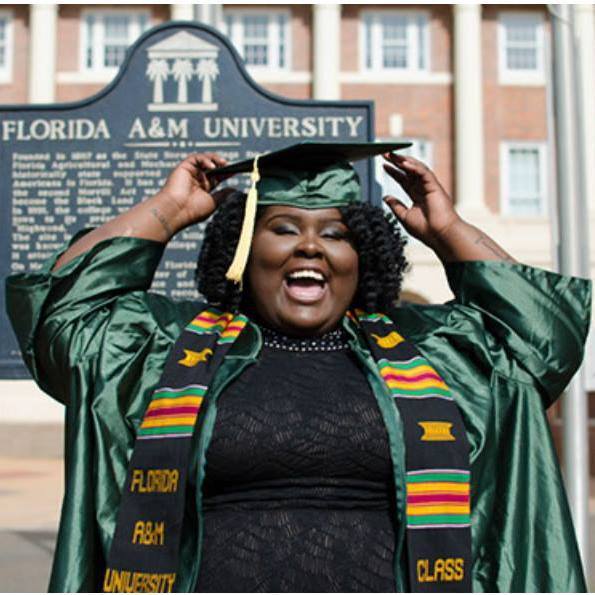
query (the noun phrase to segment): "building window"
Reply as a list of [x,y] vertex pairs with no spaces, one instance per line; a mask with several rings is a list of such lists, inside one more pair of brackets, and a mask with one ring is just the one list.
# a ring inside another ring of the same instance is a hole
[[248,66],[255,69],[290,70],[290,15],[288,11],[269,10],[265,11],[249,11],[225,10],[224,15],[224,31],[230,39]]
[[0,11],[0,82],[5,83],[10,82],[12,78],[13,44],[13,17],[11,11]]
[[98,11],[84,11],[82,18],[82,44],[83,54],[82,59],[83,71],[92,72],[114,72],[122,63],[128,48],[150,25],[150,17],[148,12],[112,11],[96,10]]
[[501,191],[502,213],[506,215],[526,217],[535,216],[544,216],[546,212],[546,170],[545,163],[546,147],[545,143],[519,143],[503,143],[501,150]]
[[544,67],[544,25],[542,15],[535,13],[510,13],[501,13],[499,24],[499,69],[501,82],[522,84],[533,83],[545,84]]
[[362,12],[361,31],[362,47],[361,63],[363,71],[376,71],[389,70],[393,71],[422,72],[429,71],[429,39],[428,14],[423,12],[393,11]]

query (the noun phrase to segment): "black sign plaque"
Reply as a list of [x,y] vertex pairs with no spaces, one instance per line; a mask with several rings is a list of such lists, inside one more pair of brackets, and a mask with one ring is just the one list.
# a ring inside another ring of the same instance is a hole
[[[98,226],[159,190],[170,170],[191,152],[216,151],[232,162],[303,140],[373,141],[373,102],[364,101],[317,101],[293,100],[273,95],[256,84],[246,72],[241,59],[228,40],[217,31],[201,24],[170,22],[146,32],[129,50],[115,81],[91,98],[67,104],[0,106],[1,235],[0,240],[0,273],[3,280],[10,273],[38,270],[44,260],[82,228]],[[151,289],[179,299],[195,298],[194,269],[204,227],[199,225],[183,230],[169,243]],[[20,357],[18,347],[5,313],[4,290],[0,294],[0,378],[28,378]],[[380,200],[370,161],[357,164],[363,186],[371,200]]]

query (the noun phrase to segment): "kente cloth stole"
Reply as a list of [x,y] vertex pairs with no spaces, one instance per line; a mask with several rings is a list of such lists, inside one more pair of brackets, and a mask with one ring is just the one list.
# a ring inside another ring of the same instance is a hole
[[448,387],[438,373],[410,342],[398,333],[393,322],[384,314],[369,314],[356,310],[355,317],[365,337],[378,370],[395,402],[402,421],[405,440],[407,550],[411,592],[472,592],[472,554],[471,549],[469,444],[460,412]]
[[139,427],[117,517],[115,532],[108,556],[102,588],[104,592],[171,592],[174,588],[179,560],[179,554],[192,436],[211,381],[229,349],[246,325],[248,318],[210,309],[200,313],[190,322],[176,341],[167,358],[162,375]]
[[[164,370],[137,432],[137,439],[130,463],[118,514],[115,533],[108,556],[103,584],[103,592],[172,592],[176,581],[192,436],[211,381],[229,349],[247,324],[247,317],[208,309],[198,314],[180,335],[167,358]],[[412,344],[399,335],[390,319],[381,314],[368,314],[357,311],[353,319],[368,342],[373,357],[402,418],[405,438],[407,498],[407,546],[411,591],[416,592],[471,592],[471,554],[468,443],[460,415],[446,384]]]

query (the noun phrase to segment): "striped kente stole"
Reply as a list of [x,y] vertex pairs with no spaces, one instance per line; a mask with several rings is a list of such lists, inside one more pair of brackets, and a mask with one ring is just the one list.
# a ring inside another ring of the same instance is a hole
[[226,354],[247,323],[246,317],[209,309],[198,314],[187,326],[174,345],[168,357],[158,386],[154,392],[139,428],[118,513],[115,533],[107,559],[107,566],[102,587],[104,592],[172,592],[177,574],[191,440],[211,381]]
[[471,575],[470,480],[469,445],[462,419],[450,390],[438,373],[413,345],[398,333],[392,321],[384,314],[372,314],[356,311],[355,317],[366,339],[381,376],[398,409],[403,425],[405,443],[407,543],[411,591],[416,592],[470,592],[472,588]]

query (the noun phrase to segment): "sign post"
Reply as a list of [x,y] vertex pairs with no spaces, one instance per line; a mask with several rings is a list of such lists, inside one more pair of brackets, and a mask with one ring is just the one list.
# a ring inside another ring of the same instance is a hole
[[[553,50],[553,90],[556,157],[557,195],[557,218],[560,240],[558,248],[559,266],[561,274],[585,277],[589,277],[589,257],[587,219],[585,215],[588,211],[584,189],[585,185],[584,152],[580,135],[581,107],[578,98],[579,85],[574,24],[574,8],[570,5],[549,5],[552,16]],[[589,465],[588,406],[585,385],[585,363],[583,363],[567,388],[566,395],[562,402],[563,414],[563,451],[565,480],[579,547],[584,567],[588,570],[589,560]]]

